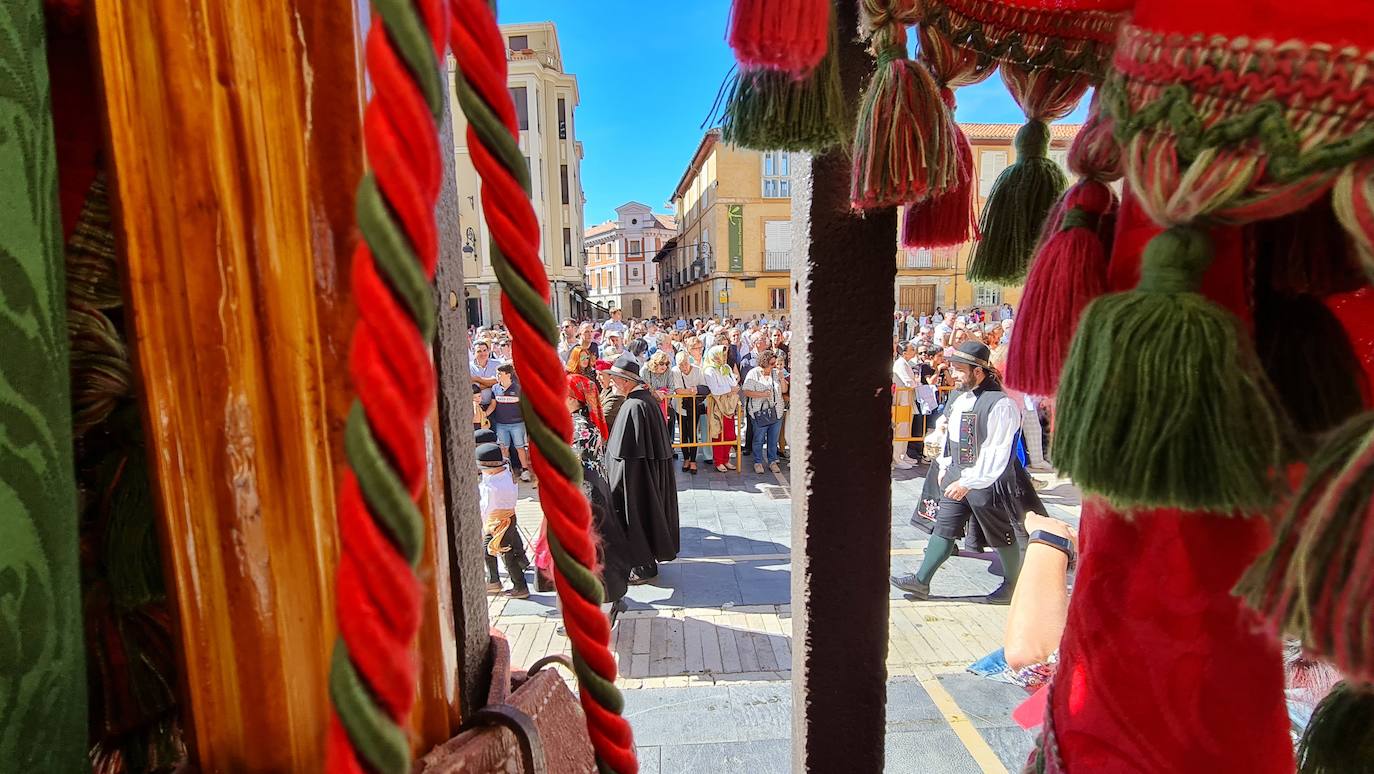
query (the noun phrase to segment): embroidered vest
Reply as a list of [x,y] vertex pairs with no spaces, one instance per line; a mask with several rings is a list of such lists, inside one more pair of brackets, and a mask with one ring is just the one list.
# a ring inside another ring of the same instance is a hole
[[[955,480],[964,468],[975,464],[982,444],[987,434],[991,410],[1006,394],[1000,390],[985,389],[977,396],[973,406],[961,414],[958,447],[951,450],[952,434],[947,437],[945,455],[953,459],[946,479]],[[951,413],[954,402],[960,399],[964,392],[950,397],[949,403]]]

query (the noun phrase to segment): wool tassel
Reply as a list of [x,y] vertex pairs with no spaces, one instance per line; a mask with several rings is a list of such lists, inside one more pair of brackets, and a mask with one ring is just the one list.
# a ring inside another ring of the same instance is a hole
[[[892,16],[872,35],[878,65],[860,104],[854,139],[851,203],[856,210],[911,204],[955,186],[957,173],[956,148],[951,127],[938,87],[925,67],[907,57],[905,20]],[[865,0],[865,7],[886,4],[872,0]]]
[[951,128],[956,150],[955,186],[906,208],[903,222],[902,245],[908,248],[935,248],[961,245],[980,237],[973,199],[973,158],[970,142],[956,124]]
[[1141,280],[1134,291],[1101,296],[1085,309],[1059,384],[1053,456],[1062,474],[1123,510],[1168,507],[1225,514],[1266,509],[1272,504],[1275,488],[1272,477],[1279,460],[1280,435],[1270,396],[1272,392],[1240,321],[1199,293],[1202,276],[1212,258],[1208,234],[1194,227],[1176,225],[1153,238],[1143,251]]
[[983,210],[980,226],[981,234],[967,271],[968,280],[977,283],[1011,285],[1020,284],[1026,276],[1037,238],[1049,213],[1067,185],[1067,179],[1061,168],[1047,156],[1051,136],[1049,123],[1032,119],[1018,130],[1014,143],[1017,156],[1016,161],[998,176]]
[[777,70],[799,76],[807,74],[820,63],[830,45],[830,31],[831,3],[827,0],[735,0],[730,27],[729,42],[741,64],[750,67]]
[[1297,748],[1298,774],[1368,774],[1374,760],[1374,686],[1346,681],[1337,685],[1316,707]]
[[1277,396],[1291,425],[1301,435],[1310,436],[1328,432],[1362,410],[1370,393],[1365,373],[1342,324],[1324,303],[1309,295],[1292,296],[1258,292],[1255,319],[1256,349],[1266,373],[1270,374]]
[[1303,481],[1277,525],[1272,547],[1254,562],[1238,584],[1236,592],[1254,608],[1274,620],[1284,633],[1300,638],[1306,650],[1329,660],[1348,677],[1374,681],[1374,422],[1374,412],[1364,412],[1341,425],[1312,456]]
[[1360,269],[1349,238],[1336,217],[1329,197],[1322,197],[1304,209],[1286,216],[1259,221],[1250,227],[1257,266],[1263,267],[1258,273],[1260,278],[1276,291],[1321,297],[1358,290],[1369,280]]
[[1064,213],[1053,233],[1046,231],[1046,238],[1031,269],[1019,310],[1017,330],[1010,345],[1006,370],[1007,385],[1014,389],[1034,395],[1054,395],[1081,315],[1088,304],[1106,292],[1108,251],[1101,234],[1110,232],[1110,224],[1103,222],[1116,207],[1116,197],[1107,184],[1087,178],[1075,185],[1064,197]]
[[730,87],[721,122],[724,141],[742,147],[766,151],[781,150],[819,153],[847,142],[853,131],[853,113],[843,96],[837,58],[838,32],[831,21],[829,52],[810,73],[801,77],[767,68],[745,68],[736,75]]

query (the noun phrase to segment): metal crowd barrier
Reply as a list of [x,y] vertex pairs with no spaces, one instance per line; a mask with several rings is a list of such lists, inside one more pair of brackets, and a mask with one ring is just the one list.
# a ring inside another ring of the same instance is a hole
[[[675,440],[671,446],[675,449],[694,449],[704,447],[734,447],[736,472],[742,474],[744,469],[743,457],[742,453],[743,443],[744,400],[741,398],[735,417],[735,429],[736,439],[732,441],[727,441],[696,443],[685,443]],[[695,400],[699,397],[694,395],[688,396],[670,395],[665,399],[659,401],[666,411],[675,412],[677,407],[671,404],[674,401]],[[677,414],[678,439],[682,437],[683,418],[681,414]]]
[[[902,423],[908,423],[911,428],[907,436],[893,436],[893,443],[910,442],[924,442],[925,431],[931,428],[921,427],[921,435],[915,435],[917,419],[929,419],[928,415],[922,415],[915,412],[916,404],[915,387],[894,386],[893,391],[892,421],[894,428]],[[953,387],[940,387],[938,390],[939,401],[942,406]],[[902,400],[903,395],[907,396],[906,400]]]

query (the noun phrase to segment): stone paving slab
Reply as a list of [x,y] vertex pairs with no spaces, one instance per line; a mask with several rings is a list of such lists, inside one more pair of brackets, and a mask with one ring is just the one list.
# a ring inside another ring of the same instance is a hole
[[[682,547],[680,559],[662,565],[655,583],[631,587],[611,644],[621,671],[619,679],[642,754],[642,771],[790,771],[791,631],[790,503],[784,476],[707,472],[679,477]],[[887,754],[889,772],[1019,771],[1033,738],[1010,720],[1010,711],[1025,698],[1023,690],[964,673],[965,666],[1001,645],[1007,609],[977,603],[1002,581],[996,553],[961,553],[947,562],[935,579],[932,601],[912,601],[896,588],[889,588],[889,688]],[[491,599],[490,617],[511,638],[513,663],[523,666],[549,653],[567,653],[567,638],[555,632],[559,622],[554,594],[534,594],[527,600]],[[894,471],[891,568],[894,575],[916,570],[929,536],[908,522],[921,493],[924,471]],[[1041,475],[1049,484],[1040,492],[1052,515],[1077,525],[1079,495],[1070,482]],[[522,484],[518,524],[531,544],[541,519],[534,489]],[[939,708],[921,681],[937,681],[947,706]]]

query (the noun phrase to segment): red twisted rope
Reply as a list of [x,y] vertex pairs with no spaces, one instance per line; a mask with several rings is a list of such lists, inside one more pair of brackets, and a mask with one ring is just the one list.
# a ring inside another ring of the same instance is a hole
[[449,19],[442,0],[391,0],[377,4],[366,41],[366,64],[375,89],[364,113],[364,140],[371,172],[360,184],[357,204],[362,235],[353,259],[351,281],[359,313],[349,353],[349,367],[358,397],[345,439],[349,465],[340,485],[338,509],[340,544],[336,607],[340,634],[329,681],[333,704],[327,750],[327,767],[330,772],[408,771],[411,759],[408,730],[418,670],[412,643],[422,620],[421,584],[413,569],[422,551],[423,526],[416,505],[427,483],[425,424],[435,402],[436,381],[429,343],[434,315],[423,303],[437,263],[438,241],[434,212],[442,175],[436,108],[442,108],[442,94],[435,86]]
[[454,20],[450,42],[459,67],[458,98],[468,119],[467,147],[482,182],[483,209],[494,244],[493,263],[501,280],[504,318],[511,331],[513,356],[521,382],[526,423],[532,437],[531,461],[541,483],[541,501],[555,551],[572,564],[555,563],[556,584],[579,678],[581,704],[586,712],[588,730],[601,766],[622,774],[638,771],[630,726],[619,714],[619,696],[614,687],[617,667],[609,646],[611,625],[595,600],[580,592],[596,562],[589,505],[579,485],[580,466],[568,447],[573,425],[566,407],[567,383],[563,365],[556,353],[554,320],[548,306],[551,291],[539,252],[539,225],[526,188],[524,160],[519,150],[516,112],[507,87],[506,45],[487,0],[449,0]]

